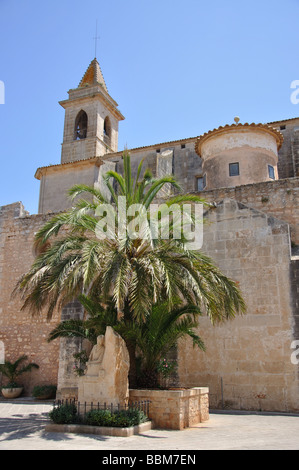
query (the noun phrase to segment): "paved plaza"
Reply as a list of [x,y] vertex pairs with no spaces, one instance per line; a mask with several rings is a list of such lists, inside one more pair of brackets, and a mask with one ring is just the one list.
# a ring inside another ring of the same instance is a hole
[[142,434],[126,438],[46,432],[45,427],[48,421],[48,412],[52,409],[52,405],[49,401],[44,403],[27,400],[8,402],[0,399],[0,450],[99,450],[108,451],[159,450],[163,451],[172,450],[299,450],[299,415],[248,413],[228,413],[211,412],[209,421],[188,429],[181,431],[159,430],[153,429]]

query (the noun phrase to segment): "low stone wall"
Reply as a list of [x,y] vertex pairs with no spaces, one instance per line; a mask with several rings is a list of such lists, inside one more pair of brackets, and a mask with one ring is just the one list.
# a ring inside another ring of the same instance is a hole
[[209,420],[209,389],[206,387],[195,387],[190,389],[162,390],[144,390],[130,389],[130,402],[139,401],[150,400],[150,407],[149,417],[156,428],[173,429],[180,430],[205,421]]
[[45,430],[47,432],[60,432],[65,433],[88,434],[102,435],[109,436],[124,437],[128,437],[151,430],[151,423],[150,421],[143,423],[138,425],[125,428],[109,427],[92,426],[88,425],[74,424],[55,424],[51,423],[46,425]]

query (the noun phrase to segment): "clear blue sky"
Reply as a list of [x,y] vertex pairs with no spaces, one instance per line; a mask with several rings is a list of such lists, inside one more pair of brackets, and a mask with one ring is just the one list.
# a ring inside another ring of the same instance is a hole
[[234,116],[239,115],[242,122],[267,122],[299,116],[299,105],[290,103],[291,82],[299,79],[299,34],[298,30],[299,0],[253,0],[246,2],[239,0],[214,1],[190,0],[46,0],[0,0],[0,80],[5,83],[5,104],[0,104],[0,127],[1,131],[0,152],[1,163],[0,184],[0,206],[21,200],[31,213],[36,213],[38,205],[39,183],[33,176],[38,167],[60,162],[64,117],[64,111],[57,101],[67,98],[67,90],[77,87],[94,54],[95,25],[98,19],[98,57],[109,92],[127,119],[119,124],[119,151],[126,145],[130,148],[200,135],[213,128],[233,122]]

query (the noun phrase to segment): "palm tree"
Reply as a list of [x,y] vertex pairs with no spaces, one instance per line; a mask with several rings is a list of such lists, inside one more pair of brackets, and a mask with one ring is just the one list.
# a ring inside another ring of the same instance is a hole
[[29,358],[25,355],[21,355],[15,362],[5,361],[5,364],[0,364],[0,372],[9,379],[8,387],[13,388],[18,386],[17,381],[18,377],[25,373],[31,371],[33,367],[37,369],[40,367],[35,363],[30,363],[24,366],[20,365]]
[[[237,284],[223,274],[213,264],[212,260],[199,251],[194,251],[187,248],[186,239],[166,239],[153,237],[150,224],[151,205],[166,184],[178,192],[181,189],[172,175],[155,180],[148,169],[141,175],[143,162],[139,163],[136,178],[132,178],[130,155],[125,153],[123,157],[124,165],[124,176],[114,171],[107,172],[105,182],[113,204],[96,188],[83,185],[75,185],[69,192],[74,204],[72,209],[56,215],[41,228],[35,236],[36,247],[43,248],[30,269],[17,284],[16,291],[21,292],[23,300],[23,309],[29,308],[33,315],[39,313],[46,307],[49,319],[55,310],[76,298],[82,293],[105,302],[112,298],[118,313],[128,325],[134,321],[143,322],[155,304],[168,299],[169,310],[173,308],[174,300],[179,298],[188,304],[196,305],[209,316],[212,322],[223,321],[245,311],[245,304]],[[123,229],[122,210],[127,211],[134,204],[141,204],[146,214],[146,223],[142,224],[142,236],[132,237]],[[195,195],[187,194],[176,194],[163,201],[170,209],[176,204],[182,208],[187,203],[203,203],[202,199]],[[106,237],[99,237],[98,228],[102,219],[99,215],[103,208],[112,207],[112,219],[116,225],[112,230],[108,230]],[[127,345],[130,356],[130,386],[136,386],[136,341],[128,338]],[[90,198],[77,199],[84,193]]]
[[162,357],[167,357],[168,353],[176,346],[179,339],[188,336],[192,338],[194,345],[198,346],[201,350],[205,350],[205,345],[195,330],[198,326],[198,316],[202,314],[198,306],[192,305],[183,305],[178,298],[174,303],[174,309],[169,309],[168,301],[155,305],[142,323],[137,320],[130,323],[126,322],[122,319],[118,319],[116,310],[113,305],[103,306],[98,301],[94,301],[82,295],[78,298],[88,313],[88,319],[66,320],[57,325],[49,334],[48,341],[50,342],[58,338],[65,337],[86,339],[94,345],[97,340],[97,336],[105,333],[107,326],[111,326],[127,341],[134,341],[138,349],[138,356],[141,360],[141,370],[139,375],[138,384],[146,387],[158,385],[157,366]]
[[177,346],[179,339],[189,336],[193,340],[193,345],[204,351],[205,351],[205,344],[195,331],[198,326],[198,316],[202,315],[200,308],[195,305],[184,305],[178,298],[174,303],[174,307],[169,310],[169,302],[165,301],[154,305],[151,312],[146,318],[144,322],[135,322],[131,324],[130,328],[126,328],[126,325],[118,325],[117,330],[126,338],[134,338],[141,361],[140,371],[139,386],[154,387],[158,386],[158,372],[157,367],[162,358],[166,358],[171,350]]

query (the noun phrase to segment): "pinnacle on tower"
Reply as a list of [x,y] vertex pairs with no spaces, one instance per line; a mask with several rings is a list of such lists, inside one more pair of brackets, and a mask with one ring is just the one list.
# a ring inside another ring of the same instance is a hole
[[92,60],[79,84],[79,88],[88,85],[93,85],[100,84],[108,94],[108,90],[99,64],[96,58]]

